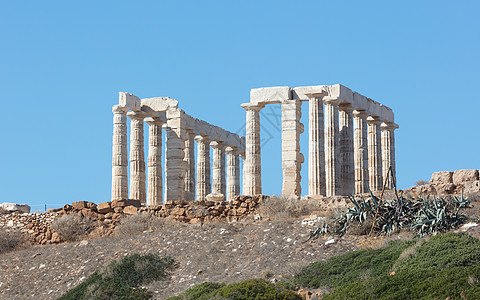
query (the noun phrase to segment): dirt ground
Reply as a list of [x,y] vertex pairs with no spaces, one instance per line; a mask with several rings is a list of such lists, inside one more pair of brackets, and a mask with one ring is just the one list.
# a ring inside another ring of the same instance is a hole
[[196,224],[168,223],[163,230],[126,238],[111,237],[56,245],[37,246],[0,255],[0,299],[55,299],[72,287],[80,283],[96,270],[105,266],[113,260],[137,253],[156,253],[173,257],[178,265],[167,281],[152,283],[146,287],[155,293],[156,299],[163,299],[182,292],[193,285],[207,281],[232,283],[251,278],[258,278],[270,273],[272,278],[279,279],[290,277],[309,263],[321,260],[366,246],[372,246],[372,241],[366,242],[366,237],[346,236],[335,240],[334,244],[325,245],[326,238],[320,238],[306,242],[310,230],[314,228],[301,220],[294,220],[286,222],[240,222],[220,224]]

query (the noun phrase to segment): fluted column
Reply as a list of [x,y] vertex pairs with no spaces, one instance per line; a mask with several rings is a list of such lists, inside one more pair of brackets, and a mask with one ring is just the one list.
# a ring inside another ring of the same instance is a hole
[[197,201],[202,201],[206,200],[206,196],[211,192],[210,169],[210,140],[208,137],[200,136],[196,136],[195,139],[197,142],[197,184],[196,189],[197,195],[196,197]]
[[184,134],[181,134],[181,127],[171,127],[175,122],[168,121],[169,123],[163,125],[165,132],[166,141],[165,170],[165,179],[166,185],[165,202],[170,201],[184,200],[185,185],[184,187],[184,178],[186,171],[184,159],[185,154],[184,149]]
[[309,148],[308,171],[309,195],[325,195],[325,165],[324,142],[324,117],[323,102],[322,100],[326,93],[319,93],[317,94],[306,95],[310,97],[309,104]]
[[243,194],[252,196],[262,193],[261,180],[261,156],[260,133],[260,118],[259,113],[260,109],[264,107],[264,105],[257,105],[249,103],[242,104],[242,106],[246,111],[246,132],[245,143],[246,151],[244,165],[244,173]]
[[340,174],[341,190],[343,195],[350,195],[354,193],[355,184],[354,163],[354,154],[353,131],[354,133],[353,124],[353,107],[349,104],[341,104],[339,107],[339,132],[340,138],[339,142],[340,158]]
[[326,190],[326,196],[332,196],[339,195],[340,188],[339,159],[339,135],[338,112],[338,106],[340,101],[337,99],[324,99],[325,109],[325,156]]
[[128,165],[127,134],[127,109],[115,104],[112,109],[114,115],[113,120],[113,136],[112,159],[112,181],[111,200],[117,200],[128,199]]
[[186,130],[187,134],[186,133],[185,148],[185,156],[184,160],[186,164],[185,185],[185,201],[193,201],[195,198],[195,168],[194,145],[194,140],[195,134],[190,130]]
[[362,193],[367,193],[369,189],[368,164],[368,155],[367,132],[367,118],[368,114],[364,111],[356,110],[353,114],[355,120],[354,139],[354,144],[355,178],[355,193],[359,194]]
[[139,200],[142,204],[146,204],[146,179],[145,168],[144,145],[144,119],[146,115],[143,111],[135,112],[131,111],[126,114],[131,120],[130,150],[130,192],[129,199]]
[[300,124],[301,112],[301,101],[297,100],[286,100],[281,102],[282,118],[282,165],[283,175],[282,196],[301,196],[301,165],[304,161],[304,157],[300,152],[300,134],[304,131],[302,122]]
[[388,171],[391,166],[392,170],[392,174],[394,179],[396,175],[395,170],[395,151],[394,130],[398,128],[398,125],[391,123],[381,123],[382,155],[382,165],[383,179],[388,178],[386,188],[390,189],[394,188],[392,176],[387,176]]
[[162,126],[164,122],[156,118],[149,117],[144,120],[149,126],[149,146],[147,162],[148,185],[147,196],[147,205],[151,206],[162,205],[163,203],[163,186],[162,165],[161,161],[162,153]]
[[225,146],[222,142],[212,141],[210,144],[213,150],[212,171],[212,194],[226,196],[225,171]]
[[377,117],[373,117],[371,116],[367,118],[368,128],[368,152],[369,174],[369,180],[370,190],[374,191],[378,191],[382,189],[383,182],[382,169],[381,137],[380,126],[382,121]]
[[239,166],[240,164],[238,151],[234,147],[228,146],[225,150],[227,158],[227,201],[232,201],[235,195],[238,195],[240,192],[240,170]]

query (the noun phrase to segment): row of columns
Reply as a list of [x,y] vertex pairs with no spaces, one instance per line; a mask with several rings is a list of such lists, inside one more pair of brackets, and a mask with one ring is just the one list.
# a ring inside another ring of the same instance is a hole
[[[162,135],[162,127],[166,132],[166,146],[165,171],[167,187],[167,200],[207,200],[207,195],[211,194],[213,199],[223,199],[232,200],[234,196],[240,194],[240,151],[232,146],[227,146],[223,142],[212,140],[208,137],[194,134],[191,129],[184,129],[184,138],[158,117],[148,117],[146,113],[139,111],[129,111],[124,107],[115,104],[112,110],[114,115],[113,120],[114,126],[112,156],[112,200],[133,199],[138,200],[149,205],[161,205],[163,200]],[[148,140],[147,173],[145,169],[144,138],[144,122],[149,125]],[[129,161],[127,159],[127,115],[131,120],[130,147]],[[210,147],[213,148],[212,177],[210,179]],[[194,141],[197,141],[197,161],[195,165]],[[130,186],[127,172],[129,163],[130,163]],[[146,191],[146,184],[148,176],[148,191]]]
[[[308,181],[309,195],[322,195],[326,196],[345,195],[381,190],[383,186],[383,179],[389,177],[387,173],[390,167],[395,178],[395,155],[394,130],[399,126],[393,123],[384,122],[378,117],[359,109],[355,109],[351,104],[335,99],[325,97],[326,93],[309,93],[309,148]],[[300,182],[300,173],[303,156],[300,152],[299,136],[303,131],[303,126],[300,122],[301,112],[301,102],[297,100],[283,100],[282,104],[282,141],[283,195],[301,195]],[[265,104],[246,103],[241,105],[246,111],[246,158],[244,168],[244,194],[249,195],[261,194],[260,120],[259,113]],[[390,179],[385,187],[392,188],[394,184]]]

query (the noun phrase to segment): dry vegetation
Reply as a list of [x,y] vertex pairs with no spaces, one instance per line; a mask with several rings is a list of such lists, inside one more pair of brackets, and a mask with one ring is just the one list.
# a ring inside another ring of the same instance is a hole
[[2,228],[0,228],[0,254],[6,252],[13,250],[23,243],[24,240],[20,231],[9,230]]
[[52,228],[57,232],[62,240],[67,241],[75,241],[88,234],[93,228],[92,221],[88,218],[80,216],[76,214],[66,215],[55,219],[52,224]]
[[119,225],[116,228],[114,232],[116,236],[127,237],[148,232],[152,232],[163,229],[165,225],[165,221],[163,218],[159,218],[152,214],[148,213],[140,213],[142,214],[132,215],[127,217],[121,220]]
[[272,196],[263,200],[260,204],[257,210],[260,216],[267,219],[274,221],[281,221],[294,219],[303,216],[307,215],[314,211],[319,211],[324,210],[321,202],[313,200],[299,200],[295,197],[276,196]]

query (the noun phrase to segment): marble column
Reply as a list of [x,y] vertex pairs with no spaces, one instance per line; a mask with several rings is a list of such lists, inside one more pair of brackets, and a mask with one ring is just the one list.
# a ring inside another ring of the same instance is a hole
[[142,204],[146,204],[146,179],[145,168],[144,145],[144,119],[147,115],[145,113],[140,111],[136,112],[131,111],[126,114],[131,120],[130,149],[130,192],[129,197],[130,199],[139,200]]
[[292,196],[301,196],[301,165],[304,161],[304,157],[300,152],[300,135],[304,130],[303,125],[300,121],[301,115],[301,101],[297,100],[285,100],[281,102],[282,120],[282,164],[283,176],[282,195],[287,197]]
[[191,130],[187,129],[186,131],[185,150],[185,155],[184,160],[186,164],[185,185],[185,201],[191,201],[195,200],[195,168],[194,141],[195,135]]
[[127,109],[116,104],[112,109],[114,115],[113,122],[113,136],[112,159],[112,181],[111,200],[117,200],[128,199],[128,161],[127,138]]
[[166,189],[164,202],[172,201],[183,200],[185,199],[185,184],[186,164],[184,160],[185,156],[185,138],[186,134],[185,129],[185,123],[184,112],[180,110],[167,110],[167,122],[164,126],[166,140],[165,175],[165,180],[166,184],[165,188]]
[[[398,128],[398,125],[391,123],[381,123],[381,135],[382,143],[381,141],[382,151],[382,165],[383,179],[388,178],[386,188],[390,189],[394,189],[394,183],[391,177],[395,178],[395,151],[394,130]],[[388,171],[391,166],[392,174],[387,176]]]
[[213,150],[212,171],[212,194],[226,196],[225,171],[225,145],[223,142],[213,141],[209,144]]
[[241,105],[246,111],[246,127],[245,148],[246,146],[245,154],[246,158],[244,162],[244,173],[243,194],[252,196],[262,193],[261,180],[261,162],[260,119],[259,112],[265,105],[257,105],[250,103],[246,103]]
[[353,114],[355,120],[354,139],[354,151],[355,173],[355,193],[358,194],[364,193],[368,193],[369,188],[368,165],[368,161],[367,124],[367,120],[368,114],[364,111],[356,110]]
[[196,136],[195,139],[197,143],[197,172],[196,201],[205,201],[207,195],[211,192],[210,169],[210,141],[211,141],[208,137],[200,136]]
[[325,109],[325,162],[326,184],[326,196],[334,196],[340,194],[340,187],[339,148],[339,134],[338,111],[338,106],[340,102],[338,99],[324,99]]
[[157,118],[150,117],[145,119],[145,121],[149,126],[149,146],[147,162],[148,185],[147,196],[147,205],[152,206],[163,205],[163,186],[162,165],[161,161],[162,153],[162,128],[163,122]]
[[308,171],[309,195],[325,195],[325,165],[324,142],[324,117],[323,102],[322,100],[326,93],[317,94],[307,95],[310,98],[309,103],[309,148]]
[[349,104],[339,104],[339,133],[340,137],[339,141],[340,159],[340,171],[341,193],[344,195],[350,195],[354,194],[355,186],[354,150],[353,135],[354,131],[353,124],[353,107]]
[[377,117],[368,116],[367,120],[368,126],[368,152],[369,174],[369,183],[371,191],[381,191],[383,186],[382,165],[381,140],[380,124],[383,122]]
[[225,150],[227,158],[227,201],[232,201],[235,195],[238,195],[240,192],[240,167],[239,156],[238,152],[234,147],[228,146]]

